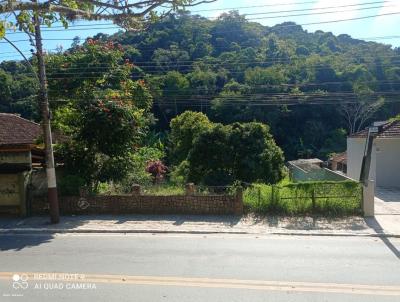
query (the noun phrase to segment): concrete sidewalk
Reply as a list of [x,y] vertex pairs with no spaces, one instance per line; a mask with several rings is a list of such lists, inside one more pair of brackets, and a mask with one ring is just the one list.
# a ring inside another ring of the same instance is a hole
[[400,234],[400,189],[388,188],[376,188],[375,205],[375,219],[377,232],[380,229],[390,231],[391,233]]
[[[400,229],[393,227],[392,223],[384,223],[378,219],[372,218],[365,219],[361,217],[333,218],[291,217],[282,217],[232,216],[198,216],[176,215],[140,215],[110,216],[63,216],[59,224],[53,225],[49,223],[49,217],[33,217],[24,219],[0,218],[0,233],[130,233],[189,233],[208,234],[212,233],[243,234],[253,234],[266,235],[270,234],[289,235],[349,236],[389,236],[400,237]],[[400,221],[393,223],[400,226]]]

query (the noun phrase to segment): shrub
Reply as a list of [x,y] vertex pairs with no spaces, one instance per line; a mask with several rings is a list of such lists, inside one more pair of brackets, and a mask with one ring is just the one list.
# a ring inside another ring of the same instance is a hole
[[200,134],[194,142],[188,157],[189,167],[189,180],[196,183],[200,183],[208,185],[229,185],[237,180],[245,182],[257,182],[276,183],[282,179],[285,175],[283,151],[276,144],[272,136],[269,132],[269,127],[261,123],[251,122],[253,123],[236,123],[226,126],[217,124],[212,128]]
[[164,157],[164,152],[158,148],[152,147],[142,147],[135,152],[131,153],[130,157],[130,161],[132,164],[132,168],[128,172],[126,177],[119,183],[120,189],[123,193],[129,193],[133,184],[148,185],[152,183],[152,175],[146,171],[147,163],[153,161],[157,161]]
[[75,196],[79,195],[79,189],[85,185],[85,181],[82,177],[75,175],[66,175],[59,179],[58,185],[60,192],[61,195],[68,196]]
[[194,140],[203,132],[212,127],[212,123],[211,123],[206,115],[202,113],[198,112],[187,111],[171,120],[170,126],[171,128],[170,137],[170,141],[171,145],[169,154],[170,160],[173,164],[178,165],[186,159],[192,147]]
[[151,174],[153,178],[153,183],[159,183],[163,180],[166,173],[168,169],[167,168],[160,160],[156,160],[154,161],[150,161],[147,163],[146,172]]
[[183,185],[187,183],[188,181],[187,177],[189,174],[189,165],[188,161],[185,160],[180,164],[172,169],[170,175],[170,179],[169,179],[172,184],[179,185]]

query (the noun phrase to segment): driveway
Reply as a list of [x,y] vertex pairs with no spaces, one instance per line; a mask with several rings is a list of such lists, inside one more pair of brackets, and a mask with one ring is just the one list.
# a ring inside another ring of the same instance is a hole
[[366,218],[367,223],[378,232],[383,232],[387,233],[396,234],[400,233],[400,188],[389,188],[377,187],[375,191],[375,218]]
[[375,215],[400,215],[400,188],[391,188],[377,187],[375,193]]

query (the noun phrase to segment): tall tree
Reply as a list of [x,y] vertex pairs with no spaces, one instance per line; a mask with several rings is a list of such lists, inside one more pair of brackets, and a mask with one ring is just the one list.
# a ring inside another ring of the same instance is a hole
[[128,0],[123,2],[104,0],[85,0],[55,1],[51,0],[43,2],[36,0],[28,2],[19,0],[10,0],[4,3],[0,3],[0,16],[3,20],[0,19],[0,38],[4,37],[6,33],[6,29],[14,24],[8,20],[10,15],[13,15],[17,21],[17,25],[19,29],[25,32],[30,36],[31,42],[35,44],[38,65],[39,91],[39,100],[41,112],[46,154],[46,167],[48,186],[48,198],[50,206],[51,221],[54,223],[59,223],[59,212],[53,150],[51,133],[46,71],[45,67],[41,31],[41,26],[46,25],[50,26],[52,23],[61,22],[66,27],[68,27],[68,21],[79,19],[94,20],[110,20],[124,28],[134,30],[140,30],[148,22],[154,21],[157,16],[156,9],[161,10],[161,15],[165,15],[174,10],[203,3],[213,2],[215,0],[203,0],[199,1],[193,0]]

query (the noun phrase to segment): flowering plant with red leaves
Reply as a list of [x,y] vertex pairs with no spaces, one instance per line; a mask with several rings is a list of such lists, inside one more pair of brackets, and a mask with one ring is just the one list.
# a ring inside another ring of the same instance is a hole
[[155,183],[159,183],[164,177],[168,169],[160,160],[156,160],[154,161],[150,161],[147,163],[146,172],[150,173],[152,175],[154,184]]

